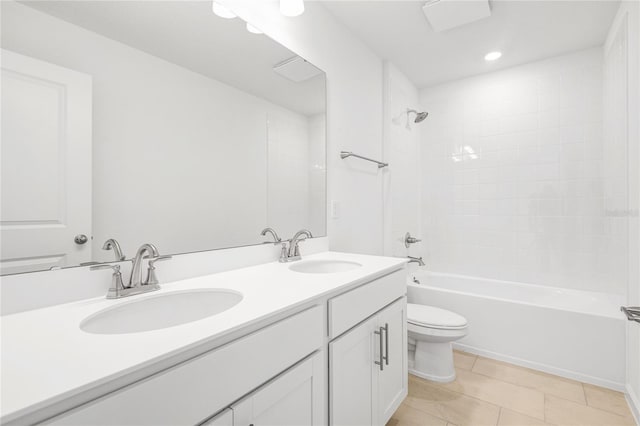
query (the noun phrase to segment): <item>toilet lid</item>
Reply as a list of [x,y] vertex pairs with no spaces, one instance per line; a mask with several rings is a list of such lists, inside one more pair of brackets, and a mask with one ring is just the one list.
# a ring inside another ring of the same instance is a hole
[[425,305],[415,304],[408,303],[407,306],[407,320],[410,323],[427,327],[438,328],[459,328],[467,325],[467,321],[463,316],[447,310]]

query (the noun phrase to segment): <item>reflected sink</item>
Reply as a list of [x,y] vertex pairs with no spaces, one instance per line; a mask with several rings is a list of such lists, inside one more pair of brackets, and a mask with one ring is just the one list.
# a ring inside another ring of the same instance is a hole
[[305,273],[313,273],[320,274],[344,272],[358,268],[362,266],[360,263],[347,261],[331,260],[312,260],[308,261],[304,261],[291,265],[289,269],[296,272]]
[[128,302],[109,308],[104,309],[88,317],[81,322],[80,327],[85,332],[97,334],[117,334],[134,333],[167,328],[203,319],[217,314],[227,310],[239,303],[243,298],[241,293],[225,289],[199,289],[159,294]]

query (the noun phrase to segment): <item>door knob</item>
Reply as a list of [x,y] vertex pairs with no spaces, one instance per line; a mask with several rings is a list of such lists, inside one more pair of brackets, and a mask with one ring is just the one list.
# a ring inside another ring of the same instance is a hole
[[74,242],[79,245],[83,245],[84,244],[88,241],[88,237],[84,234],[79,234],[74,237]]

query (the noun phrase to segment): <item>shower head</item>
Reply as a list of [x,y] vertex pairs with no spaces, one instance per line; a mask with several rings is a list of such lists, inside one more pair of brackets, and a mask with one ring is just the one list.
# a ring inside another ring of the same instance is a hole
[[416,115],[415,120],[414,118],[414,123],[419,123],[426,119],[428,115],[428,112],[419,112],[415,110],[411,109],[408,109],[407,111],[407,115],[412,114],[410,113],[415,113]]

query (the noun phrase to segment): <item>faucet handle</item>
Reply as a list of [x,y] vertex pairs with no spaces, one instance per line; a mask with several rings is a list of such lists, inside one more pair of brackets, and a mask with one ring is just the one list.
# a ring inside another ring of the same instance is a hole
[[158,256],[150,259],[148,263],[147,277],[143,284],[144,285],[156,285],[160,283],[157,277],[156,272],[155,263],[159,261],[163,261],[167,260],[172,259],[172,255],[167,255],[163,256]]
[[119,297],[120,291],[125,289],[125,287],[122,279],[121,266],[117,264],[116,265],[108,264],[102,264],[100,265],[91,266],[89,270],[98,270],[111,269],[113,270],[112,281],[111,287],[109,289],[107,295],[107,299],[117,298]]
[[411,244],[414,244],[422,241],[422,240],[411,236],[409,232],[408,231],[405,235],[404,240],[404,244],[406,248],[409,248]]
[[170,255],[162,255],[164,256],[159,256],[151,258],[149,261],[149,266],[152,267],[153,267],[156,262],[161,261],[172,259],[172,256]]
[[101,264],[99,265],[95,265],[90,267],[90,270],[94,270],[111,269],[114,271],[114,274],[120,272],[121,266],[116,264],[117,265],[107,264]]

